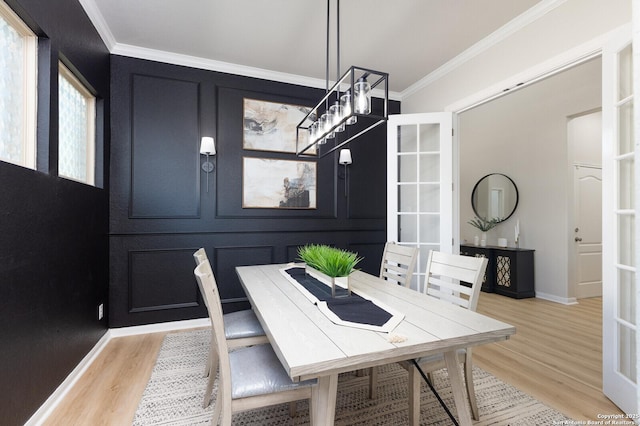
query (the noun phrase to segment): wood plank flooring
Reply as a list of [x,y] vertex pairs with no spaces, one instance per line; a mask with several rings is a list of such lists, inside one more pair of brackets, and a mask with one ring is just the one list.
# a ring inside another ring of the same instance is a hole
[[572,418],[578,420],[598,420],[598,414],[619,414],[623,413],[602,394],[602,298],[581,299],[579,304],[567,306],[539,299],[527,299],[517,300],[483,292],[480,297],[478,311],[516,326],[517,333],[507,341],[474,348],[474,363],[489,372]]
[[[510,340],[476,348],[473,352],[475,364],[576,420],[596,420],[598,414],[614,414],[622,412],[602,394],[601,337],[601,298],[583,299],[578,305],[566,306],[538,299],[516,300],[488,293],[481,293],[478,311],[516,326],[518,332]],[[113,338],[103,351],[48,418],[44,425],[126,425],[131,423],[138,404],[148,380],[165,333],[156,333],[147,335]]]

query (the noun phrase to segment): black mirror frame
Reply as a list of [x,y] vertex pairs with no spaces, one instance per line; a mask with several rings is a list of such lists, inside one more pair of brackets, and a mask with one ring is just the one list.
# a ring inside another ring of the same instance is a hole
[[490,218],[483,218],[478,212],[474,203],[474,196],[480,183],[485,179],[491,176],[497,175],[502,176],[508,179],[514,187],[516,195],[516,199],[515,204],[510,214],[505,217],[500,221],[505,221],[511,217],[517,208],[519,201],[519,192],[517,187],[514,181],[508,176],[504,174],[500,173],[491,173],[484,176],[480,179],[478,181],[475,185],[472,192],[471,197],[471,202],[472,208],[475,214],[479,218],[488,219]]

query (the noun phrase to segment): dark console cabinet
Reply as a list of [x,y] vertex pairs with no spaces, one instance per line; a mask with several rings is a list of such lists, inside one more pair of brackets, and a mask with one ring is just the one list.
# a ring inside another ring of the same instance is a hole
[[528,249],[488,246],[484,247],[472,245],[460,245],[460,253],[463,255],[481,257],[486,257],[488,261],[487,269],[481,291],[494,292],[502,295],[519,299],[524,298],[535,297],[534,278],[534,250]]

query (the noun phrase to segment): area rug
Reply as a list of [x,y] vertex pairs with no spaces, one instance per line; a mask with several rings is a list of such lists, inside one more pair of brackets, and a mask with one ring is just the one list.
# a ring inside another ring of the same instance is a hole
[[[133,424],[137,426],[160,425],[209,425],[211,421],[216,389],[209,407],[203,410],[202,403],[207,381],[203,374],[211,334],[209,328],[168,334],[164,340],[151,376],[137,409]],[[335,425],[408,425],[407,373],[396,364],[380,367],[378,386],[378,398],[372,401],[368,397],[368,377],[359,377],[354,373],[340,374],[339,379]],[[474,380],[481,421],[474,423],[480,425],[533,425],[562,424],[566,417],[512,386],[505,383],[478,367],[474,367]],[[297,405],[297,414],[293,418],[289,416],[289,405],[285,404],[234,414],[233,425],[309,425],[308,401],[299,401]],[[423,382],[421,402],[421,425],[450,425],[451,421],[427,386]],[[448,406],[455,412],[455,406],[445,370],[434,372],[434,385]]]

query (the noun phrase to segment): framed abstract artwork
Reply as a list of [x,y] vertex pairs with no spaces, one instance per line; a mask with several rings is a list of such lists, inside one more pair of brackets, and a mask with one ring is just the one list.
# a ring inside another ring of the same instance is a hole
[[[302,106],[245,98],[243,98],[243,149],[250,150],[268,151],[290,153],[296,153],[296,127],[309,112],[310,108]],[[302,135],[306,143],[307,134],[305,131]],[[316,152],[308,152],[312,155]]]
[[317,164],[313,161],[304,161],[243,157],[242,208],[307,209],[316,209]]

